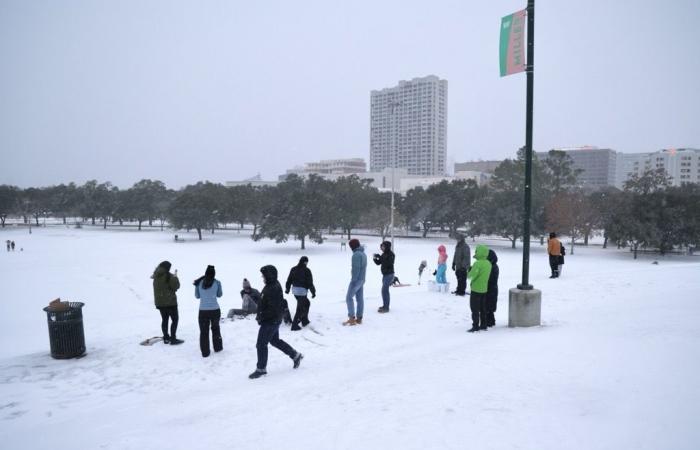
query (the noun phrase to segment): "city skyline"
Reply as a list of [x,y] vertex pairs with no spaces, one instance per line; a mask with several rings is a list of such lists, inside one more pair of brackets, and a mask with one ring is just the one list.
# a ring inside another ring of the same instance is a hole
[[[373,89],[432,74],[450,82],[446,167],[461,161],[512,158],[524,143],[525,75],[498,77],[498,30],[501,17],[525,7],[525,2],[513,1],[474,5],[450,1],[369,3],[362,1],[342,6],[320,2],[248,4],[215,1],[202,4],[172,1],[100,3],[85,1],[35,3],[9,0],[0,4],[0,56],[4,62],[0,80],[0,153],[0,184],[39,186],[99,179],[124,188],[143,178],[159,179],[176,188],[204,179],[217,182],[247,178],[259,172],[268,180],[305,161],[357,157],[370,160],[369,94]],[[700,35],[695,25],[700,18],[700,3],[687,0],[668,3],[593,0],[584,7],[578,2],[538,3],[535,66],[534,150],[591,144],[623,153],[651,152],[670,147],[700,147],[700,90],[695,79],[700,71],[700,54],[692,47]]]

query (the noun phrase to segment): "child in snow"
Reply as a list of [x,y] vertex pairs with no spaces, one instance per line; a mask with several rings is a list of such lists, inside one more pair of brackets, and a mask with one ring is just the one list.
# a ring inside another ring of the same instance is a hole
[[440,245],[438,248],[439,255],[438,260],[436,274],[436,282],[442,284],[447,283],[446,276],[446,263],[448,256],[446,252],[446,248],[444,245]]
[[253,380],[267,374],[266,369],[268,357],[268,343],[277,348],[293,360],[293,368],[298,369],[303,356],[287,343],[279,338],[279,329],[284,312],[282,287],[278,281],[277,269],[271,265],[266,265],[260,269],[265,283],[259,305],[256,319],[260,326],[256,343],[257,355],[257,369],[248,376]]
[[220,328],[221,311],[217,299],[222,296],[222,287],[220,281],[215,279],[215,267],[209,264],[205,271],[205,275],[199,278],[194,281],[195,291],[195,298],[200,299],[200,303],[198,319],[200,334],[200,349],[203,357],[207,357],[210,355],[209,330],[211,329],[213,347],[215,352],[219,352],[223,350],[223,346]]
[[476,246],[474,258],[477,260],[472,266],[468,274],[471,285],[470,305],[472,320],[472,328],[467,331],[472,332],[482,330],[487,330],[486,319],[486,311],[485,307],[488,288],[488,283],[492,267],[487,258],[489,251],[487,246],[481,244]]

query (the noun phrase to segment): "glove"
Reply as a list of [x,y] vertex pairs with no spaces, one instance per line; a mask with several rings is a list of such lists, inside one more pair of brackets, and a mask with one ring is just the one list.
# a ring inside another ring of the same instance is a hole
[[285,294],[289,294],[290,291],[289,290],[285,290]]
[[314,293],[312,293],[312,298],[315,298],[316,296],[316,294]]
[[432,274],[434,277],[436,275],[437,271],[436,269]]
[[260,325],[262,324],[262,318],[260,313],[257,313],[255,318],[256,322]]
[[455,271],[456,271],[456,266],[453,262],[452,266],[452,270]]

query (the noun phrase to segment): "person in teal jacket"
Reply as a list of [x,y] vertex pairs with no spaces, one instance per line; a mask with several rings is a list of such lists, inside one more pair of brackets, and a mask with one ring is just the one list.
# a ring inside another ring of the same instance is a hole
[[485,245],[481,244],[476,246],[474,257],[476,261],[472,266],[468,274],[471,285],[470,306],[472,318],[472,328],[467,331],[472,332],[482,330],[487,330],[486,309],[486,296],[488,289],[488,283],[492,267],[491,263],[487,259],[489,252],[489,248]]

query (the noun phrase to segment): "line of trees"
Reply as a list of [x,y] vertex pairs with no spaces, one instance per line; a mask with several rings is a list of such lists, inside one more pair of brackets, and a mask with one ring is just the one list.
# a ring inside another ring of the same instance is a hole
[[[202,182],[173,191],[157,180],[141,180],[123,191],[107,182],[88,181],[80,187],[74,184],[23,189],[5,185],[0,186],[0,220],[4,228],[7,216],[19,216],[38,225],[41,217],[80,218],[95,225],[98,221],[106,228],[110,224],[137,223],[140,230],[143,223],[197,231],[200,240],[204,231],[213,231],[220,227],[251,225],[253,240],[270,239],[281,242],[296,238],[304,249],[308,240],[321,244],[324,233],[340,231],[349,239],[355,229],[373,229],[384,239],[390,232],[390,195],[370,186],[370,182],[353,175],[332,181],[314,175],[304,178],[293,176],[273,187],[226,186],[209,182]],[[631,247],[636,257],[638,249],[655,248],[663,253],[679,246],[694,248],[700,241],[700,187],[695,183],[672,188],[664,169],[649,171],[628,181],[623,190],[611,189],[589,193],[580,186],[571,158],[564,152],[550,151],[547,158],[533,161],[532,210],[531,234],[543,243],[548,232],[553,231],[571,238],[571,255],[577,243],[587,244],[594,232],[602,232],[605,247],[610,241],[619,247]],[[513,248],[521,237],[524,189],[524,155],[521,151],[515,159],[507,159],[496,169],[488,186],[479,186],[472,180],[445,181],[425,188],[415,188],[396,198],[395,226],[422,232],[424,238],[437,229],[453,234],[459,230],[469,236],[497,235],[510,240]]]

